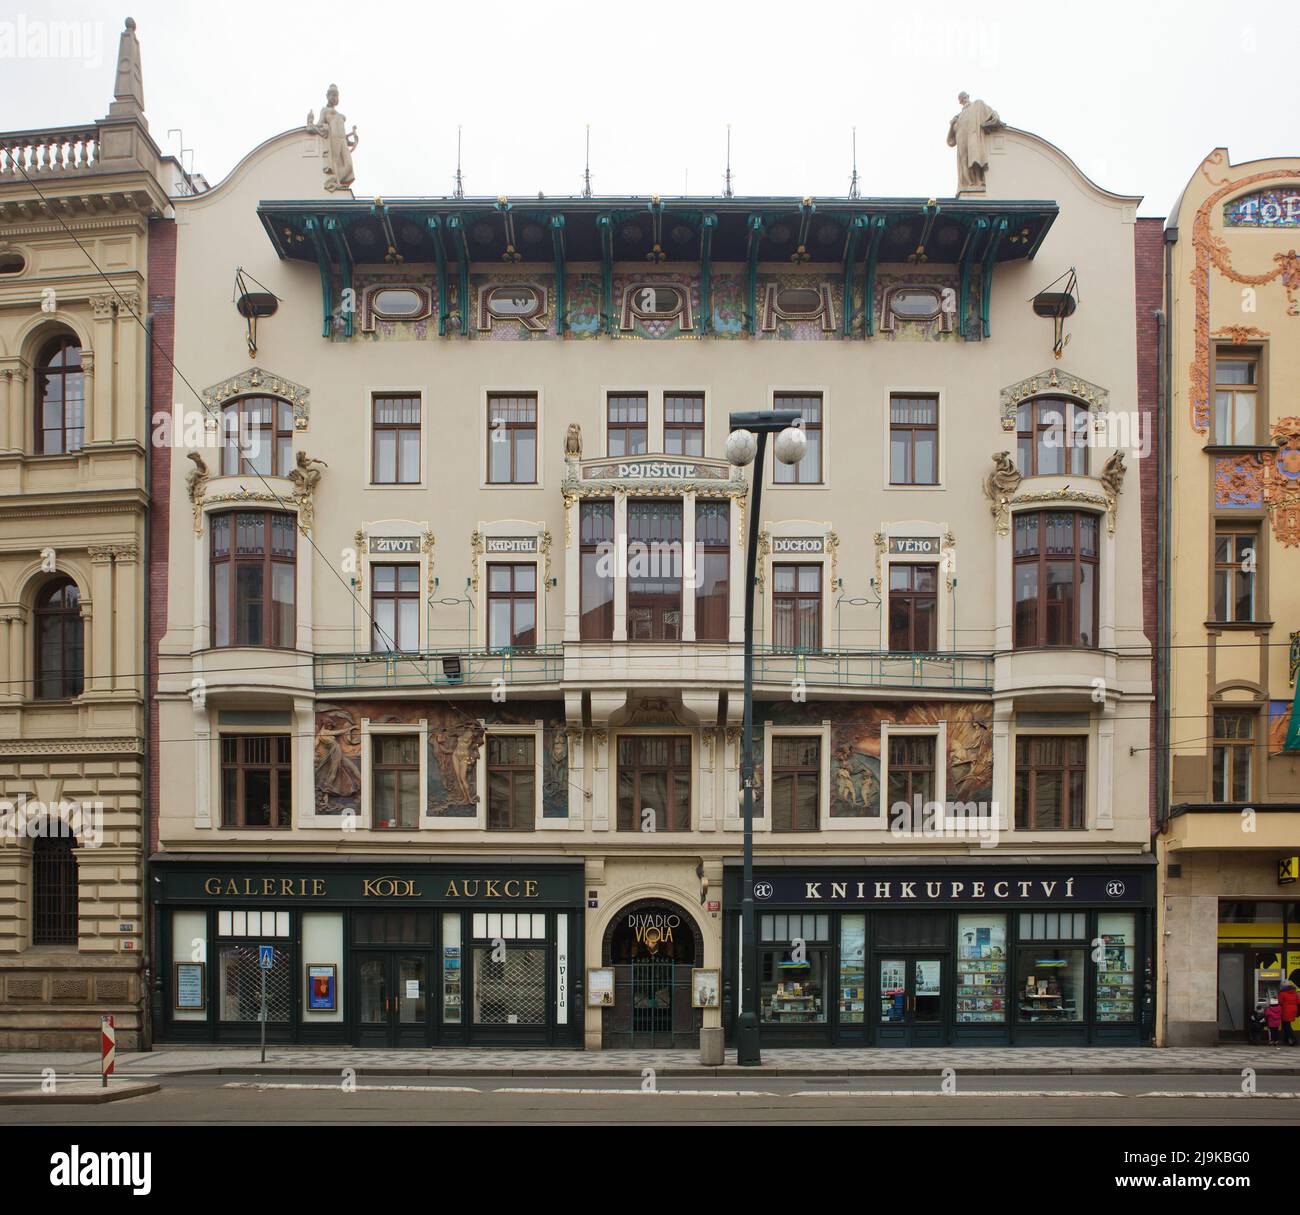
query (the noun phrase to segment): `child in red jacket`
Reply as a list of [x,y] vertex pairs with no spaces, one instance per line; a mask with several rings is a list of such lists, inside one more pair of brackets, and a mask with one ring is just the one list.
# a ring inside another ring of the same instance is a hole
[[1270,999],[1265,1015],[1270,1044],[1276,1046],[1281,1045],[1280,1030],[1282,1024],[1280,1003],[1275,997]]

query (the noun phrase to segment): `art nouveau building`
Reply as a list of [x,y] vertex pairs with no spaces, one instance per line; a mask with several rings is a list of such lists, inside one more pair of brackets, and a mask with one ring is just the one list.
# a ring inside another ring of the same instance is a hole
[[[956,198],[353,198],[342,118],[331,103],[317,126],[268,139],[207,194],[178,200],[177,411],[171,470],[166,624],[159,651],[159,836],[150,891],[160,949],[154,996],[160,1038],[233,1041],[256,1034],[261,946],[271,946],[270,1034],[284,1041],[688,1045],[702,1026],[733,1025],[738,1006],[739,756],[747,476],[722,459],[730,409],[797,408],[809,440],[802,463],[763,468],[755,719],[762,742],[757,849],[763,1032],[770,1042],[1139,1041],[1155,880],[1150,862],[1151,653],[1140,587],[1154,521],[1142,502],[1145,460],[1115,461],[1114,417],[1138,414],[1136,203],[1096,187],[1045,140],[1007,127],[991,133],[987,185]],[[692,1008],[692,970],[719,971],[719,1007]]]
[[145,1003],[140,975],[145,941],[142,888],[145,741],[143,553],[146,539],[150,324],[170,325],[171,261],[167,195],[189,187],[176,162],[161,157],[143,115],[139,46],[130,20],[121,40],[115,96],[106,118],[79,126],[0,134],[0,736],[0,1047],[93,1047],[99,1042],[101,1014],[114,1015],[120,1046],[140,1044]]
[[1243,1039],[1251,1006],[1275,992],[1284,974],[1300,980],[1300,907],[1295,897],[1296,857],[1300,852],[1300,743],[1293,706],[1300,651],[1300,422],[1294,402],[1300,382],[1300,161],[1293,157],[1233,164],[1219,147],[1197,167],[1167,223],[1167,282],[1170,483],[1167,510],[1170,657],[1168,663],[1170,787],[1157,838],[1161,881],[1161,1027],[1170,1045]]

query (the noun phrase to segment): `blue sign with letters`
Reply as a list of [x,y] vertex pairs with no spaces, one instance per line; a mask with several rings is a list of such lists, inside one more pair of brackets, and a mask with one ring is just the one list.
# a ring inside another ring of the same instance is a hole
[[274,947],[270,945],[261,945],[259,948],[259,968],[265,970],[273,969],[274,963]]

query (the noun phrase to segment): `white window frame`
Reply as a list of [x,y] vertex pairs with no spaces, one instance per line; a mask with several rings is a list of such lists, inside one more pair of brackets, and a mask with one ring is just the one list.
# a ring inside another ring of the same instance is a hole
[[[545,521],[517,519],[478,521],[477,528],[483,547],[479,560],[479,585],[475,615],[475,634],[481,643],[480,648],[486,650],[490,644],[488,595],[489,587],[488,566],[495,564],[533,564],[535,572],[535,628],[538,647],[547,643],[546,620],[547,587],[544,579],[546,558],[542,546],[547,527]],[[502,537],[529,537],[535,539],[536,550],[532,553],[488,553],[487,540]],[[554,539],[551,557],[554,561]],[[552,578],[558,578],[553,567]]]
[[368,718],[362,718],[361,763],[362,786],[358,829],[373,833],[377,839],[386,836],[403,836],[410,833],[401,829],[373,829],[373,752],[372,737],[379,735],[419,735],[419,782],[420,796],[416,831],[429,829],[427,810],[428,780],[428,718],[420,718],[418,722],[388,723],[373,722]]
[[[475,429],[478,436],[479,448],[479,489],[515,492],[539,491],[545,489],[545,456],[548,449],[545,442],[545,391],[539,384],[509,386],[491,383],[480,388],[479,423]],[[537,404],[536,445],[536,481],[532,483],[496,482],[488,480],[488,444],[491,440],[491,428],[488,416],[488,405],[493,395],[534,395]]]
[[[366,475],[362,491],[369,492],[427,490],[430,465],[428,413],[428,403],[423,389],[409,386],[368,386],[365,390],[364,424],[367,459]],[[420,476],[418,481],[409,483],[379,483],[372,480],[374,473],[374,453],[373,404],[376,396],[415,396],[420,402]]]

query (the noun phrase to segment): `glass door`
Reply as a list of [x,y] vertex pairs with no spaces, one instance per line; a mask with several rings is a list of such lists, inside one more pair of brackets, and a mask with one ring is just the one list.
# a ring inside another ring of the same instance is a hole
[[947,1041],[947,1021],[945,999],[945,957],[896,954],[878,957],[876,964],[877,994],[877,1040],[880,1045],[906,1046],[941,1045]]
[[379,1047],[427,1045],[429,1040],[428,956],[422,953],[373,952],[354,954],[355,972],[357,1045]]
[[428,1042],[428,1015],[429,1009],[428,974],[429,968],[427,954],[393,954],[391,960],[391,968],[395,973],[392,1034],[395,1046],[425,1046]]
[[384,953],[355,953],[354,958],[356,977],[353,987],[356,993],[357,1044],[361,1046],[385,1047],[390,1045],[389,1022],[389,982],[387,958]]

